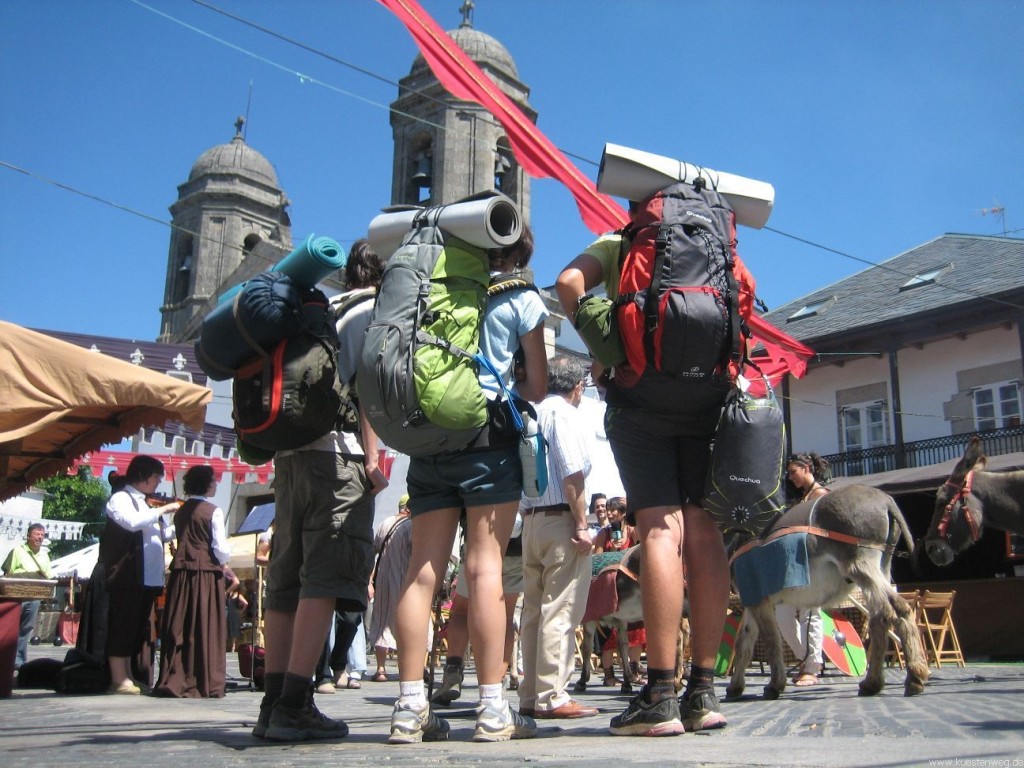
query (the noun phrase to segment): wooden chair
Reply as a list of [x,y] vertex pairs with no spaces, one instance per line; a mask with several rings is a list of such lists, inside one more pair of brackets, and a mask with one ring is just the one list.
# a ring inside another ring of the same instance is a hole
[[925,589],[918,600],[918,626],[922,633],[929,664],[933,662],[937,668],[941,668],[943,662],[956,664],[960,667],[964,667],[965,663],[953,621],[951,611],[956,592],[933,592]]

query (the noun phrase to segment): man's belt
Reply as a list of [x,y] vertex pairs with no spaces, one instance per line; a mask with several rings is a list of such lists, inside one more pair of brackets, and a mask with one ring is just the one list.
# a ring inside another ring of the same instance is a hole
[[541,513],[550,514],[568,512],[570,511],[570,505],[566,503],[552,505],[535,507],[523,510],[527,514]]

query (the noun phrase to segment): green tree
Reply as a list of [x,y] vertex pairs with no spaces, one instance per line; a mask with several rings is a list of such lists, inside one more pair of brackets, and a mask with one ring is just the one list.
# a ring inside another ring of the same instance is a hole
[[50,558],[54,559],[76,551],[97,541],[104,525],[104,509],[110,494],[110,487],[104,480],[94,477],[88,466],[79,466],[77,476],[60,474],[37,483],[48,494],[43,503],[43,516],[48,519],[64,520],[86,524],[83,530],[81,541],[69,540],[52,541],[50,545]]

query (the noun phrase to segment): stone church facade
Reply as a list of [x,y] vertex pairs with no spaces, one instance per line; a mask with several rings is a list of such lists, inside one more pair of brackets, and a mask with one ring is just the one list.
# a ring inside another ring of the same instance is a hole
[[[219,294],[275,264],[293,249],[288,198],[269,159],[246,143],[240,117],[232,141],[208,149],[194,162],[187,181],[178,186],[178,198],[170,208],[172,220],[159,342],[182,343],[198,338],[203,317],[217,305]],[[408,75],[399,82],[399,95],[390,107],[394,144],[391,203],[431,206],[454,202],[474,193],[497,189],[517,202],[527,223],[530,218],[530,180],[516,162],[501,124],[479,105],[452,97],[437,80],[421,55],[416,57]],[[471,27],[468,9],[464,7],[461,27],[448,33],[532,121],[538,116],[528,102],[529,88],[519,80],[515,63],[506,48],[492,37]],[[554,296],[544,296],[551,312],[545,336],[552,354],[561,314]],[[341,274],[324,281],[328,288],[341,289]]]

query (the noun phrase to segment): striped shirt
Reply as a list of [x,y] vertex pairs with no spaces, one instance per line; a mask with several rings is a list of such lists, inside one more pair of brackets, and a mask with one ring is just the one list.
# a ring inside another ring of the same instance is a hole
[[524,506],[528,508],[566,503],[561,480],[576,473],[589,474],[591,467],[584,428],[578,410],[563,397],[556,394],[549,394],[537,407],[539,428],[548,444],[547,464],[549,481],[545,492],[540,498],[528,498]]

